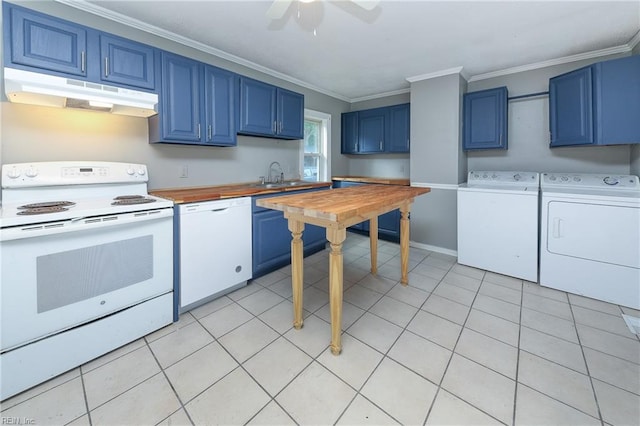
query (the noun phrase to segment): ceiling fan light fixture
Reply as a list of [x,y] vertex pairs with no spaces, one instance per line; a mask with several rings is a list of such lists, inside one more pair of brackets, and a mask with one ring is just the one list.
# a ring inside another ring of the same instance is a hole
[[311,3],[315,1],[316,0],[298,0],[299,2],[304,3]]

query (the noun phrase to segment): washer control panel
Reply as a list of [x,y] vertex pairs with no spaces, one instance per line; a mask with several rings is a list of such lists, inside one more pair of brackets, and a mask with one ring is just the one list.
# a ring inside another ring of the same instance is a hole
[[542,173],[541,186],[546,187],[562,187],[585,188],[595,189],[632,190],[640,190],[640,184],[638,176],[632,175],[598,174],[581,174],[559,173]]
[[511,171],[470,171],[468,174],[468,186],[483,185],[504,185],[515,184],[521,186],[537,186],[539,182],[539,174],[533,172]]

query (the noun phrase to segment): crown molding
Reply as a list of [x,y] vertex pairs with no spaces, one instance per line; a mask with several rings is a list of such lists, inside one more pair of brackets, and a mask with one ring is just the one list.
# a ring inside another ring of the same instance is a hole
[[351,99],[350,102],[354,103],[357,102],[367,101],[369,100],[382,98],[390,96],[399,95],[403,94],[410,93],[410,88],[404,88],[406,89],[401,89],[378,94],[372,95],[356,98]]
[[624,45],[573,55],[558,58],[546,61],[529,64],[481,74],[471,76],[467,81],[471,82],[509,75],[517,73],[529,71],[542,68],[574,62],[582,60],[591,59],[614,54],[631,52],[632,48],[629,43]]
[[409,77],[405,79],[411,83],[443,76],[454,74],[460,74],[467,79],[463,72],[463,68],[463,66],[456,67],[425,74]]
[[640,29],[631,39],[628,43],[630,50],[633,50],[637,44],[638,45],[640,42]]
[[191,39],[143,22],[139,20],[124,15],[81,0],[54,0],[54,1],[95,15],[158,36],[212,55],[280,79],[346,102],[353,102],[350,98],[344,96],[334,92],[315,86],[309,83],[272,69],[247,60],[224,51],[204,44]]

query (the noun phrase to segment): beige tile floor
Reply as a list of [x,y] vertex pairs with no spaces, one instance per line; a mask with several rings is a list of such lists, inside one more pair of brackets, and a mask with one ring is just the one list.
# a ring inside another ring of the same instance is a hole
[[326,251],[305,259],[304,328],[298,331],[291,328],[292,316],[290,266],[253,281],[250,285],[181,316],[180,321],[1,403],[3,419],[32,419],[37,424],[101,425],[308,424],[393,424],[618,425],[640,424],[640,340],[626,328],[621,312],[640,316],[639,312],[457,264],[454,257],[412,248],[410,253],[410,287],[399,286],[399,246],[382,241],[379,248],[379,276],[369,274],[368,239],[350,234],[345,244],[343,352],[338,358],[327,349],[330,337]]

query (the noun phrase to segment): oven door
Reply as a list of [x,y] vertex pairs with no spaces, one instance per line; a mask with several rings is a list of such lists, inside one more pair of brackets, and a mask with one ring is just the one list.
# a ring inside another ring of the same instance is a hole
[[1,273],[1,352],[5,351],[113,313],[171,291],[173,286],[173,208],[78,219],[9,228],[0,230]]

